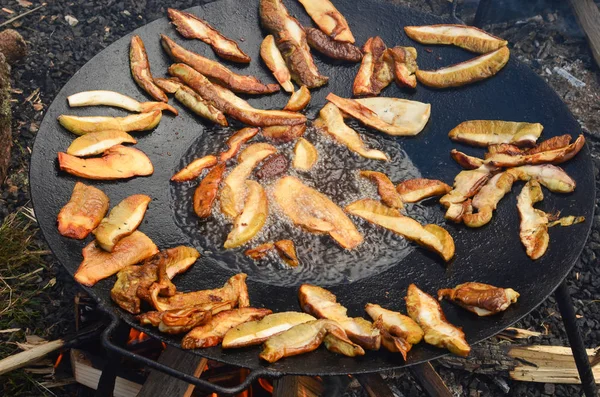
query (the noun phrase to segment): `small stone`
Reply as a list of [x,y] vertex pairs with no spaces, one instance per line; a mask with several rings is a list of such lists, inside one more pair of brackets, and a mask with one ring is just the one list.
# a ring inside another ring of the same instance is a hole
[[549,383],[544,385],[544,393],[548,395],[554,395],[555,393],[555,385],[553,384],[549,384]]
[[77,25],[80,22],[76,18],[70,15],[66,15],[65,18],[65,19],[69,25],[73,27]]

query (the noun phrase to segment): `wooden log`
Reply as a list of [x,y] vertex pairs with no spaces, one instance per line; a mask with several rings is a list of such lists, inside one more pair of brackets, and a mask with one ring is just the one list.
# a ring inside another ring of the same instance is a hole
[[61,348],[65,345],[65,341],[62,339],[57,340],[42,344],[25,351],[15,354],[0,360],[0,375],[2,375],[13,370],[20,368],[40,360],[48,354]]
[[571,6],[578,23],[586,36],[593,56],[597,65],[600,67],[600,11],[594,1],[595,0],[569,0]]
[[285,376],[273,381],[273,397],[320,397],[323,393],[323,386],[321,382],[315,378],[306,376]]
[[446,397],[452,397],[453,393],[448,388],[437,372],[429,362],[419,364],[409,367],[415,377],[429,396]]
[[360,374],[355,376],[359,382],[366,392],[369,397],[394,397],[394,393],[393,393],[388,385],[382,378],[380,374],[376,373],[370,374]]

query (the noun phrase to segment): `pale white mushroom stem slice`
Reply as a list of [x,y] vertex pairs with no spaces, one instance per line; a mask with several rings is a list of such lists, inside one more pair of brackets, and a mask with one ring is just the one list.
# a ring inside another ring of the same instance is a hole
[[177,110],[168,104],[163,102],[140,102],[130,97],[114,91],[102,90],[93,90],[91,91],[86,91],[71,95],[67,99],[70,107],[101,106],[110,106],[120,108],[134,112],[145,113],[156,110],[166,110],[176,115],[179,114]]

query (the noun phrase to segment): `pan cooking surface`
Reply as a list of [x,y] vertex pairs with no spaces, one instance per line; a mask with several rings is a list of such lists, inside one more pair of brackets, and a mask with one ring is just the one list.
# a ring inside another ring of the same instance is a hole
[[[190,200],[195,184],[172,185],[168,179],[190,159],[220,149],[233,130],[222,130],[200,120],[172,100],[181,113],[176,119],[165,113],[159,126],[151,133],[136,133],[137,148],[147,153],[156,168],[153,176],[113,182],[83,181],[101,188],[110,198],[112,207],[131,194],[148,194],[153,198],[141,228],[161,249],[191,243],[204,254],[189,271],[173,280],[181,292],[220,287],[233,273],[246,270],[252,305],[278,311],[299,310],[296,286],[303,281],[326,285],[348,309],[350,316],[362,316],[365,303],[374,302],[391,309],[405,311],[404,296],[411,281],[429,293],[467,281],[477,281],[516,289],[521,295],[518,303],[502,314],[481,319],[446,302],[441,303],[448,320],[463,328],[470,344],[490,337],[520,319],[543,301],[568,273],[583,248],[592,221],[594,197],[593,174],[589,150],[586,146],[574,160],[562,165],[578,184],[573,194],[559,195],[545,191],[545,200],[535,206],[547,212],[586,216],[585,223],[567,228],[551,228],[549,251],[538,261],[529,260],[519,240],[516,196],[523,185],[519,182],[501,202],[491,223],[478,230],[443,222],[443,209],[433,199],[408,209],[408,213],[420,221],[441,223],[453,236],[456,244],[456,258],[445,266],[437,256],[354,218],[369,243],[355,252],[343,253],[330,238],[305,234],[301,237],[287,224],[271,225],[260,239],[273,239],[277,228],[285,229],[298,243],[302,266],[293,270],[279,268],[273,261],[259,266],[247,261],[238,251],[224,253],[221,248],[228,228],[219,218],[201,222],[190,214]],[[451,184],[460,169],[448,156],[452,147],[480,157],[484,151],[453,143],[447,138],[448,131],[464,120],[487,119],[539,122],[545,126],[542,139],[567,133],[579,135],[580,127],[558,96],[528,68],[512,59],[496,77],[464,88],[436,91],[420,85],[412,92],[391,85],[381,95],[432,103],[429,125],[414,138],[393,138],[364,128],[353,122],[350,126],[359,130],[369,145],[386,151],[395,160],[390,163],[363,159],[334,144],[329,145],[312,130],[307,136],[316,142],[322,159],[317,170],[300,176],[307,184],[316,186],[340,204],[376,193],[370,183],[359,183],[354,170],[363,168],[385,171],[396,181],[415,176],[439,179]],[[123,116],[127,113],[111,108],[68,108],[65,97],[77,92],[94,89],[114,90],[143,101],[148,100],[130,77],[128,62],[129,34],[100,53],[74,75],[52,103],[42,124],[32,154],[30,177],[32,197],[37,219],[52,251],[72,275],[81,261],[81,249],[90,241],[77,241],[61,237],[56,230],[56,215],[68,200],[77,179],[58,170],[56,152],[65,151],[75,136],[60,127],[56,120],[59,114]],[[388,45],[416,46],[420,68],[429,70],[470,59],[475,55],[454,47],[423,47],[406,38],[401,27],[445,22],[439,18],[376,0],[363,1],[335,0],[336,7],[345,15],[360,46],[369,36],[380,35]],[[253,58],[249,66],[228,65],[236,72],[255,75],[265,82],[275,82],[260,60],[259,45],[265,34],[258,25],[258,1],[225,0],[189,9],[241,44],[241,48]],[[405,365],[399,355],[373,351],[358,359],[342,357],[320,349],[308,355],[292,357],[268,366],[273,371],[292,374],[322,375],[381,371]],[[164,33],[189,49],[216,60],[212,50],[202,42],[182,39],[164,17],[133,32],[143,38],[155,77],[163,76],[170,62],[160,48],[159,33]],[[320,71],[331,78],[327,86],[311,92],[312,100],[306,114],[313,121],[329,92],[348,98],[358,64],[342,64],[314,55]],[[224,351],[217,347],[194,351],[206,357],[249,368],[265,367],[258,359],[259,348]],[[140,329],[134,318],[112,303],[109,295],[115,276],[86,289],[107,311]],[[282,109],[289,97],[282,92],[273,95],[248,98],[251,105],[265,109]],[[408,365],[431,359],[446,352],[421,343],[410,351]],[[291,12],[307,27],[312,23],[297,1],[283,0]],[[181,337],[170,337],[148,327],[145,332],[177,347]]]

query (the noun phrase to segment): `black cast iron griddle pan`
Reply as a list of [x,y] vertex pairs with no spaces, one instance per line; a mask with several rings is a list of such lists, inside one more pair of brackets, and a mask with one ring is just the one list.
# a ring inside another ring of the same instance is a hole
[[[404,298],[408,284],[414,283],[429,293],[467,281],[477,281],[516,289],[521,295],[518,303],[499,315],[480,318],[447,302],[442,305],[449,321],[463,328],[470,344],[489,338],[517,321],[545,300],[569,272],[584,246],[593,215],[594,189],[590,153],[587,145],[575,158],[562,166],[578,182],[574,194],[558,195],[546,191],[544,200],[538,207],[546,211],[585,216],[585,223],[567,228],[551,228],[549,251],[539,260],[531,261],[526,255],[518,237],[518,214],[515,206],[520,184],[501,203],[491,223],[479,230],[442,222],[456,240],[456,257],[448,266],[421,249],[414,249],[385,270],[373,272],[359,279],[334,283],[328,287],[348,309],[350,316],[363,316],[366,302],[377,303],[389,308],[405,311]],[[498,75],[483,82],[456,89],[432,90],[420,84],[414,92],[400,89],[392,84],[381,95],[432,103],[431,119],[425,129],[415,138],[393,138],[371,131],[366,134],[384,150],[395,145],[402,148],[422,175],[451,183],[460,169],[449,157],[450,150],[455,147],[481,156],[482,151],[452,143],[447,137],[448,131],[464,120],[489,119],[540,122],[544,125],[543,139],[566,133],[578,136],[580,127],[560,98],[526,66],[513,58]],[[140,35],[145,42],[154,75],[162,77],[170,63],[159,44],[159,34],[165,33],[189,49],[215,59],[211,49],[201,42],[181,39],[165,17],[140,28],[108,47],[79,70],[60,92],[48,110],[37,137],[31,160],[30,179],[33,203],[38,221],[51,249],[68,271],[73,275],[81,260],[81,249],[88,243],[61,237],[56,228],[56,216],[71,194],[76,178],[57,170],[57,152],[66,150],[74,136],[60,127],[56,119],[61,114],[94,115],[124,115],[120,110],[107,108],[69,109],[65,98],[70,94],[93,89],[115,90],[142,100],[148,100],[130,77],[128,58],[129,40],[134,33]],[[113,182],[84,181],[100,188],[110,197],[112,206],[131,194],[149,194],[153,199],[141,228],[161,249],[194,242],[175,222],[176,200],[169,179],[182,165],[182,159],[198,140],[214,138],[221,145],[227,135],[218,135],[218,129],[200,120],[172,100],[181,113],[175,118],[165,114],[159,126],[151,133],[135,134],[140,142],[135,146],[149,156],[155,167],[153,176]],[[322,348],[310,354],[284,359],[270,366],[258,360],[259,348],[224,351],[217,347],[194,351],[208,358],[256,370],[263,375],[277,376],[283,374],[330,375],[376,372],[432,360],[446,352],[422,343],[413,348],[406,364],[399,355],[370,351],[362,358],[348,358],[333,354]],[[335,4],[346,17],[360,46],[373,35],[380,35],[388,45],[416,46],[420,68],[430,70],[469,59],[475,55],[454,47],[430,47],[432,52],[406,38],[402,26],[448,22],[437,17],[376,0],[360,1],[336,0]],[[266,82],[275,82],[259,57],[259,45],[266,33],[259,28],[258,1],[233,1],[224,0],[193,8],[189,11],[204,18],[228,36],[238,40],[242,49],[253,58],[248,67],[230,66],[235,70],[254,75]],[[241,253],[222,255],[220,247],[195,245],[203,255],[188,272],[176,278],[175,283],[181,292],[219,287],[237,270],[227,258],[242,257]],[[297,287],[301,280],[286,286],[264,281],[264,274],[258,269],[247,278],[253,306],[270,308],[275,312],[300,309],[297,300]],[[313,121],[329,92],[348,98],[358,65],[340,64],[316,55],[318,68],[331,79],[328,85],[315,91],[306,115]],[[115,280],[113,276],[86,290],[111,314],[140,329],[133,316],[121,310],[111,301],[109,292]],[[289,96],[282,92],[274,95],[250,98],[251,105],[265,109],[283,108]],[[298,2],[285,0],[286,7],[307,27],[312,23]],[[181,338],[162,334],[153,328],[143,328],[144,332],[171,345],[179,346]],[[442,208],[434,201],[427,209],[442,220]],[[384,170],[388,167],[371,160],[372,167]],[[322,236],[322,244],[335,244],[332,240]]]

